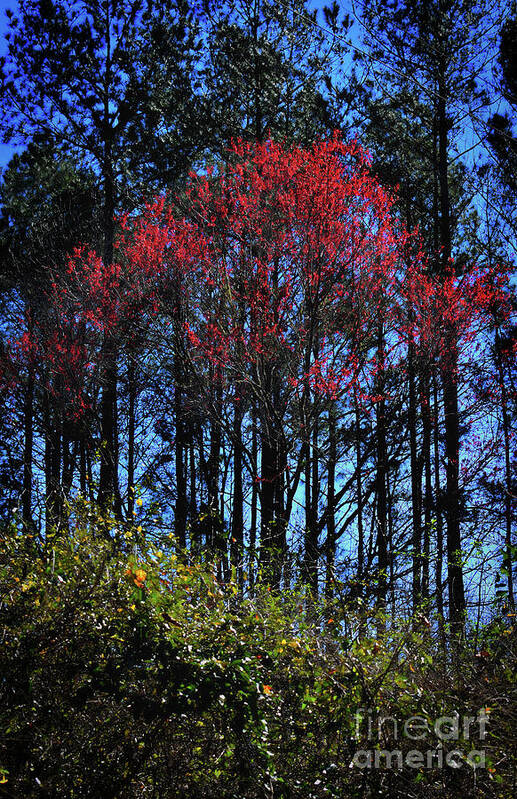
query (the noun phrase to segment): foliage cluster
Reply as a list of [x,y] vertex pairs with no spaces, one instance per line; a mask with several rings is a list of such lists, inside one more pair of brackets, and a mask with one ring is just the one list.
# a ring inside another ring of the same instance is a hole
[[[344,602],[338,583],[331,603],[312,599],[302,585],[278,593],[260,581],[242,591],[234,577],[222,582],[215,562],[199,562],[172,553],[172,536],[152,545],[136,527],[120,532],[124,545],[115,548],[105,531],[118,523],[80,499],[71,510],[71,535],[48,537],[43,550],[32,536],[20,535],[14,526],[3,535],[0,553],[0,717],[3,733],[0,749],[0,796],[28,797],[276,797],[463,796],[509,797],[515,773],[515,709],[517,646],[516,629],[510,617],[486,627],[477,657],[465,651],[453,674],[439,653],[428,620],[422,614],[409,625]],[[461,750],[460,768],[362,769],[353,763],[361,750],[430,749]],[[490,701],[487,739],[438,740],[433,724],[438,717],[476,715]],[[430,724],[425,739],[417,742],[401,736],[392,723],[383,724],[381,735],[369,733],[365,719],[369,713],[376,725],[379,717],[390,716],[402,723],[415,714]],[[468,757],[472,748],[486,751],[486,768],[474,768]]]

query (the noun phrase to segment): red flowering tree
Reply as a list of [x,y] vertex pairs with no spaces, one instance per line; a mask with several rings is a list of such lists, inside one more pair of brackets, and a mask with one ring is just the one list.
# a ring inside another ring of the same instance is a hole
[[[193,225],[191,232],[196,241],[203,240],[204,257],[196,265],[197,299],[194,312],[186,325],[193,359],[206,359],[232,395],[234,414],[233,436],[240,450],[241,422],[252,406],[258,418],[261,458],[255,479],[260,485],[262,562],[269,563],[271,551],[284,551],[286,529],[302,478],[305,486],[305,558],[307,575],[313,587],[317,587],[319,484],[317,445],[322,420],[333,413],[333,406],[356,394],[365,402],[382,400],[382,373],[390,356],[404,345],[400,333],[400,273],[407,270],[407,255],[410,237],[395,217],[392,198],[370,172],[368,156],[356,143],[344,144],[337,136],[331,141],[315,145],[311,150],[285,148],[272,142],[235,145],[231,162],[221,174],[193,176],[187,193]],[[418,253],[410,264],[417,271]]]

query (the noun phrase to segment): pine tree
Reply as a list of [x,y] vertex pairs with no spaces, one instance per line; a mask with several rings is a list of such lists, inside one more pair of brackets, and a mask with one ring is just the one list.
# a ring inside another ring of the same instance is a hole
[[[106,266],[112,263],[115,226],[114,215],[120,200],[137,181],[154,180],[158,166],[163,180],[173,181],[187,169],[195,146],[193,133],[196,43],[196,25],[187,2],[142,0],[129,4],[121,0],[21,0],[17,13],[9,12],[8,53],[2,60],[2,82],[0,102],[4,140],[26,143],[33,134],[44,133],[94,169],[99,176],[102,198],[103,259]],[[104,346],[104,367],[101,418],[102,453],[98,499],[104,504],[113,496],[120,514],[117,455],[117,344],[107,336]]]

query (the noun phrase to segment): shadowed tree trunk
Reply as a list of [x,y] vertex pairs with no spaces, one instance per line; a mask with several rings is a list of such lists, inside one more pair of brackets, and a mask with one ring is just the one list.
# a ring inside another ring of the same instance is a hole
[[378,325],[377,340],[377,366],[378,370],[377,383],[377,393],[381,397],[376,404],[376,486],[377,508],[377,541],[378,563],[378,590],[377,595],[379,609],[384,610],[386,606],[387,590],[387,578],[389,566],[387,517],[387,456],[386,433],[385,400],[383,395],[384,389],[384,372],[385,366],[384,343],[384,331],[382,322]]
[[136,413],[136,380],[135,365],[133,357],[130,354],[128,366],[128,438],[128,462],[127,466],[128,474],[128,490],[127,503],[128,521],[132,524],[133,518],[135,495],[135,431],[136,421],[135,417]]
[[[461,547],[459,478],[459,452],[460,446],[458,392],[458,356],[455,330],[450,327],[445,332],[445,346],[441,362],[445,428],[447,541],[449,612],[452,635],[461,635],[464,629],[465,601]],[[450,267],[451,245],[448,164],[448,121],[446,111],[445,63],[442,58],[439,67],[437,112],[438,118],[438,170],[440,202],[440,240],[442,255],[442,274],[446,276]]]
[[408,350],[409,411],[408,416],[410,444],[411,493],[412,505],[412,602],[414,611],[420,605],[422,596],[422,567],[421,492],[421,478],[419,466],[417,434],[417,413],[416,390],[415,359],[415,349],[414,340],[410,338]]
[[333,592],[333,580],[335,565],[336,547],[337,543],[336,538],[336,526],[335,487],[337,455],[336,410],[334,401],[329,406],[328,416],[329,444],[327,475],[327,535],[326,558],[326,572],[325,593],[327,600],[331,599]]
[[22,517],[25,530],[29,531],[32,527],[33,522],[32,517],[32,497],[33,441],[34,403],[34,370],[32,366],[29,366],[27,381],[25,389],[24,408],[24,439],[23,462],[23,484]]
[[244,518],[243,505],[244,501],[242,472],[243,463],[242,423],[243,419],[242,398],[235,401],[233,424],[234,452],[233,463],[233,495],[231,529],[231,564],[237,568],[239,585],[242,585],[242,563],[244,543]]

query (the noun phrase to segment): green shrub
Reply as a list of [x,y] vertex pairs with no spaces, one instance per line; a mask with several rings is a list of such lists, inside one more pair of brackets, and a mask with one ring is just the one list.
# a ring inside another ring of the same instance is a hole
[[[437,651],[430,623],[422,616],[405,625],[381,619],[369,610],[353,611],[339,597],[338,583],[332,605],[310,599],[302,589],[276,593],[260,581],[249,595],[232,580],[220,583],[215,564],[192,562],[175,554],[173,546],[146,545],[137,529],[120,534],[118,547],[104,534],[109,523],[84,506],[73,511],[73,533],[49,539],[43,548],[13,529],[4,534],[0,549],[0,725],[0,796],[31,797],[132,797],[242,799],[265,797],[397,797],[488,796],[509,798],[515,765],[515,633],[510,623],[491,635],[488,649],[475,659],[465,657],[460,671],[454,673]],[[441,741],[445,751],[457,747],[465,756],[460,768],[358,768],[357,752],[401,749],[405,755],[418,744],[399,735],[403,721],[416,714],[429,721],[430,732],[417,746],[426,750],[440,743],[432,728],[435,719],[448,714],[473,715],[482,707],[492,707],[485,748],[488,768],[474,769],[467,757],[476,740]],[[380,716],[393,716],[400,728],[384,724],[380,735],[368,731],[368,717],[377,723]]]

